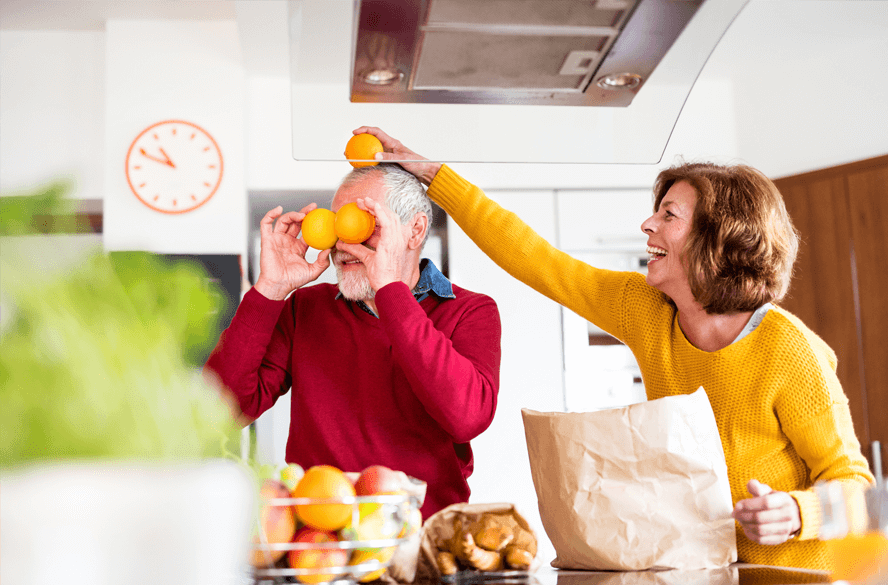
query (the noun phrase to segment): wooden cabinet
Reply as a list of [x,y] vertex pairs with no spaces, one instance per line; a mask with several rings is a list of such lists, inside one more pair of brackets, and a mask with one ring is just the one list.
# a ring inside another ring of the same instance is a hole
[[868,459],[873,462],[872,442],[879,441],[881,445],[881,461],[885,462],[888,449],[888,272],[884,267],[888,246],[888,155],[831,168],[779,179],[775,182],[783,195],[789,212],[803,239],[790,292],[781,305],[798,316],[834,349],[838,358],[838,376],[849,399],[857,436]]

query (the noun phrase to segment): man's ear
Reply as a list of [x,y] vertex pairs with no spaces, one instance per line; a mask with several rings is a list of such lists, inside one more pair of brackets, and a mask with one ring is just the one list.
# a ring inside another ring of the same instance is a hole
[[408,242],[408,249],[415,250],[420,248],[430,227],[429,217],[423,213],[416,213],[410,225],[410,236]]

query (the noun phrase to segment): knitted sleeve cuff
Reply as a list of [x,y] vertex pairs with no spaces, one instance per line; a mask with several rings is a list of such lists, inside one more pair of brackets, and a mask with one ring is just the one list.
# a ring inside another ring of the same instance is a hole
[[795,500],[799,507],[801,523],[801,530],[796,538],[799,540],[809,540],[818,538],[820,533],[821,521],[820,505],[816,494],[810,490],[805,491],[790,491],[789,493]]
[[236,319],[242,324],[252,329],[260,331],[269,331],[274,328],[287,301],[285,300],[278,301],[267,298],[251,287],[245,294],[236,312]]
[[465,192],[475,187],[445,164],[443,164],[430,185],[427,191],[429,197],[441,206],[444,210],[449,212],[454,209],[458,208],[465,200],[462,196]]

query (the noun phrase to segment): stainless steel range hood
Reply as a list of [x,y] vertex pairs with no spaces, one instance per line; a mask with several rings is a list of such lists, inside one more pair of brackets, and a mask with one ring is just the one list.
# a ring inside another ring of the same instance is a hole
[[[343,161],[343,148],[353,129],[363,125],[378,126],[424,156],[445,163],[464,163],[653,164],[659,161],[686,100],[710,54],[748,0],[289,0],[290,74],[293,159],[300,161]],[[730,100],[728,90],[719,85],[716,100]],[[602,80],[611,73],[616,81],[610,86]]]
[[359,0],[351,80],[352,102],[566,105],[585,106],[628,106],[704,0]]

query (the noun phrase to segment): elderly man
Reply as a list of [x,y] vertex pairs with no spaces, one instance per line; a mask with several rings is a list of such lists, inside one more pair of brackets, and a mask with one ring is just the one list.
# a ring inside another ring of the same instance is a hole
[[[229,328],[225,330],[207,365],[234,394],[244,415],[253,419],[272,406],[277,398],[292,388],[291,422],[285,458],[306,468],[320,464],[331,464],[345,471],[359,471],[373,464],[384,464],[428,483],[423,518],[453,503],[467,501],[470,492],[467,480],[474,467],[469,441],[488,428],[495,414],[499,381],[501,327],[497,308],[492,298],[452,285],[421,252],[430,228],[431,205],[420,182],[397,165],[385,164],[353,170],[343,181],[331,203],[334,212],[351,201],[376,216],[377,228],[363,244],[337,243],[334,250],[321,252],[314,264],[305,261],[306,243],[297,237],[303,218],[315,205],[288,214],[275,207],[261,221],[260,277],[243,299]],[[329,266],[332,257],[339,285],[311,284]]]

